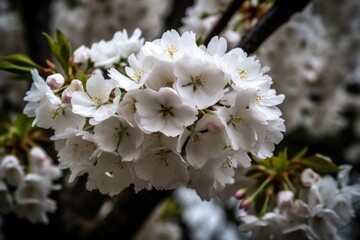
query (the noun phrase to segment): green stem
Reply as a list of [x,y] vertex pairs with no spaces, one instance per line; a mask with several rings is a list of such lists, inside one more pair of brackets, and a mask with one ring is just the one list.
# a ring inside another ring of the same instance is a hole
[[253,202],[262,191],[266,186],[272,179],[272,177],[268,177],[260,186],[252,195],[248,198],[250,202]]

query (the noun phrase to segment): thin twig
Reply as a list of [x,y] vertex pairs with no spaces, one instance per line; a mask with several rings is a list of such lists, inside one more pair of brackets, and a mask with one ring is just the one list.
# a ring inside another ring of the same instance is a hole
[[303,10],[306,5],[311,1],[309,0],[277,0],[272,7],[258,22],[258,23],[243,36],[238,46],[239,47],[249,54],[255,52],[262,43],[274,32],[284,23],[288,21],[291,16],[295,13]]
[[206,37],[204,41],[205,46],[206,45],[210,42],[211,38],[215,36],[220,34],[221,32],[226,26],[227,25],[231,18],[240,7],[245,0],[233,0],[216,24],[214,26],[210,32]]

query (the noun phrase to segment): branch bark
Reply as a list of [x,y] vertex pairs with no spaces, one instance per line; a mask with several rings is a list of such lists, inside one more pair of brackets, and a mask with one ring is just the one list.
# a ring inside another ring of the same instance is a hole
[[249,54],[255,52],[262,43],[274,32],[283,24],[288,21],[293,14],[300,11],[304,9],[306,5],[311,1],[309,0],[291,0],[293,1],[285,0],[277,0],[270,10],[258,21],[258,23],[243,36],[238,46],[239,47]]
[[206,45],[210,42],[211,38],[215,36],[220,34],[221,32],[226,26],[232,17],[235,13],[240,7],[245,0],[233,0],[216,24],[214,26],[207,36],[204,41],[205,46]]

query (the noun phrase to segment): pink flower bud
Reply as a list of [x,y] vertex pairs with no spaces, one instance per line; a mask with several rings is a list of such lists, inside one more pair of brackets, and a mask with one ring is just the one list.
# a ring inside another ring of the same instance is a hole
[[71,103],[72,95],[75,91],[84,91],[84,89],[81,81],[76,79],[73,79],[70,84],[62,93],[62,98],[65,103]]
[[290,209],[292,206],[293,205],[294,193],[290,191],[286,190],[287,191],[281,191],[279,192],[277,197],[278,205],[281,209]]
[[244,189],[240,189],[236,192],[235,193],[235,198],[239,199],[239,200],[245,196],[246,190]]
[[316,183],[320,178],[320,176],[310,168],[308,168],[304,170],[301,175],[301,180],[302,184],[306,187],[310,187]]
[[49,75],[46,80],[47,85],[48,85],[52,90],[57,89],[63,86],[65,82],[65,80],[63,76],[61,74],[57,73],[55,74]]
[[30,154],[29,158],[32,164],[36,165],[37,166],[46,166],[51,164],[52,163],[52,159],[50,157],[45,151],[43,148],[39,147],[33,147],[30,151],[29,155]]
[[251,203],[249,199],[245,198],[245,200],[244,198],[242,202],[241,202],[239,207],[240,209],[249,210],[251,206]]
[[74,56],[74,62],[77,63],[84,63],[88,61],[90,57],[90,49],[83,45],[76,49],[73,54]]

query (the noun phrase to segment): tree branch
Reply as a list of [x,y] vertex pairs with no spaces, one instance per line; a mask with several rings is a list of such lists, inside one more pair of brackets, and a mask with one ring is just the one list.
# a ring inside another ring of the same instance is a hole
[[212,29],[207,36],[204,41],[205,46],[206,45],[210,42],[211,38],[215,36],[220,34],[221,32],[226,26],[230,20],[231,18],[240,7],[245,0],[233,0],[216,24]]
[[274,32],[283,24],[288,21],[291,16],[295,13],[300,11],[304,9],[306,5],[311,1],[309,0],[291,0],[293,1],[285,0],[277,0],[270,10],[258,21],[258,23],[243,36],[238,46],[239,47],[249,54],[255,52],[260,45]]

